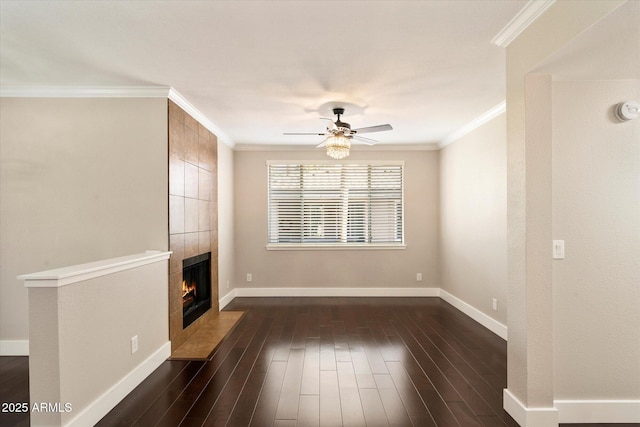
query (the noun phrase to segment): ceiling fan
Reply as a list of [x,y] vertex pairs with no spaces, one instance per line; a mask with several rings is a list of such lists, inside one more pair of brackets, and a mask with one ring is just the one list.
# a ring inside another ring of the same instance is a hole
[[283,133],[286,135],[310,135],[327,136],[327,138],[315,148],[325,147],[329,156],[336,159],[341,159],[348,156],[352,140],[368,145],[374,145],[377,141],[359,135],[361,134],[392,130],[392,126],[388,124],[352,129],[350,124],[340,120],[346,109],[337,107],[332,112],[338,117],[335,122],[327,118],[323,118],[323,120],[328,120],[332,123],[326,128],[326,132],[320,133]]

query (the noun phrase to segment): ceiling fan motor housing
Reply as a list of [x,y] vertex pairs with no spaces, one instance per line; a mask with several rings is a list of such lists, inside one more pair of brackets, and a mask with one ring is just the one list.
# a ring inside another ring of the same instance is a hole
[[347,132],[351,130],[351,126],[347,123],[340,120],[340,116],[344,114],[344,108],[335,107],[337,108],[333,108],[333,113],[338,116],[337,121],[336,119],[335,125],[338,129],[344,132],[345,131]]

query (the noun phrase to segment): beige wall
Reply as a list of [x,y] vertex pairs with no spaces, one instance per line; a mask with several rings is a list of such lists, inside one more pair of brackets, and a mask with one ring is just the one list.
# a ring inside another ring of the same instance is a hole
[[67,99],[1,98],[0,103],[0,262],[0,340],[28,340],[27,292],[17,275],[141,252],[150,249],[168,250],[167,223],[167,99]]
[[[348,160],[403,160],[405,164],[405,250],[343,250],[267,251],[265,247],[267,240],[267,160],[327,160],[326,154],[321,150],[304,151],[237,151],[234,155],[235,241],[236,287],[331,287],[346,288],[369,287],[439,287],[438,266],[438,190],[438,153],[434,151],[387,151],[353,150]],[[416,273],[423,273],[423,282],[416,282]],[[249,283],[245,280],[247,272],[252,274],[254,280]]]
[[[35,426],[52,425],[65,425],[78,416],[75,425],[94,425],[124,396],[166,359],[169,353],[167,316],[168,304],[166,284],[168,280],[168,261],[160,260],[152,263],[119,271],[55,288],[29,288],[30,321],[34,328],[30,335],[29,373],[31,402],[57,402],[72,404],[72,410],[64,413],[35,412],[31,414],[31,424]],[[131,354],[130,338],[138,336],[138,351]]]
[[218,141],[218,263],[219,261],[218,274],[219,295],[222,299],[231,289],[231,284],[234,283],[234,272],[235,268],[234,257],[234,196],[233,192],[234,184],[234,153],[232,149],[222,142]]
[[[553,376],[553,308],[551,244],[552,229],[551,120],[551,76],[528,76],[537,66],[575,38],[625,2],[613,1],[557,1],[507,47],[507,191],[508,303],[509,307],[508,320],[509,335],[508,348],[508,389],[505,395],[505,408],[524,425],[548,426],[557,425],[557,414],[554,409]],[[537,410],[527,412],[530,407]]]
[[[506,237],[506,115],[502,114],[460,139],[440,150],[440,214],[441,288],[503,324],[507,324]],[[497,312],[492,309],[492,297],[498,300]]]
[[640,80],[614,81],[559,81],[553,83],[553,238],[565,240],[566,258],[553,263],[555,399],[640,399],[640,119],[621,124],[613,118],[611,107],[621,101],[640,98]]

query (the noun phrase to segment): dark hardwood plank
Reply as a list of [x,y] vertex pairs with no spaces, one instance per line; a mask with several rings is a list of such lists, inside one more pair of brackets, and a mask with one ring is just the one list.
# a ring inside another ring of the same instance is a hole
[[424,373],[420,367],[412,361],[404,361],[403,366],[410,379],[434,420],[439,427],[445,426],[447,427],[459,425],[449,406],[445,401],[434,385]]
[[[237,298],[227,308],[231,310],[246,310],[245,316],[221,342],[208,361],[166,361],[99,422],[99,426],[280,426],[307,425],[311,426],[376,425],[435,427],[461,426],[516,427],[516,423],[502,408],[502,389],[506,387],[506,342],[438,298],[341,298]],[[0,363],[0,398],[5,402],[18,398],[28,400],[28,358],[1,358]],[[0,426],[29,425],[28,413],[9,418],[0,413]],[[566,427],[603,427],[607,424],[576,425]],[[617,424],[616,427],[629,427],[633,424]]]
[[338,381],[337,371],[320,371],[320,398],[319,402],[320,406],[320,426],[333,427],[342,425],[342,414]]
[[355,350],[351,352],[352,363],[354,371],[356,377],[356,381],[359,389],[372,388],[376,388],[376,384],[373,375],[369,362],[364,351],[359,350]]
[[418,427],[422,426],[429,427],[435,427],[436,424],[428,408],[423,401],[414,384],[405,370],[401,362],[386,362],[392,379],[413,426]]
[[[402,321],[398,320],[393,323],[400,337],[410,352],[420,369],[426,376],[426,380],[431,388],[434,388],[444,401],[460,401],[462,399],[449,380],[438,368],[433,361],[421,346]],[[408,363],[405,369],[409,372],[408,366],[417,372],[413,367],[413,363]],[[402,318],[403,314],[400,313],[397,315]]]
[[[25,403],[29,406],[30,402],[29,397],[29,361],[28,357],[22,356],[0,356],[0,403]],[[23,412],[0,412],[0,426],[28,426],[30,423],[30,415],[29,411]]]
[[320,347],[320,370],[336,370],[336,338],[333,332],[332,326],[326,325],[321,325],[319,329]]
[[225,359],[211,378],[185,416],[185,418],[196,419],[204,421],[207,417],[211,409],[216,402],[239,362],[245,350],[244,348],[234,348]]
[[295,310],[290,309],[286,311],[287,315],[284,321],[282,332],[274,355],[272,360],[281,361],[288,361],[292,342],[296,324],[295,321]]
[[296,423],[296,427],[319,427],[320,423],[320,417],[319,394],[312,395],[306,394],[301,396],[300,394],[298,411]]
[[345,327],[343,321],[333,321],[331,327],[331,333],[334,341],[330,345],[334,346],[331,350],[334,359],[332,363],[332,370],[336,369],[335,362],[350,362],[351,360],[350,346]]
[[407,411],[404,406],[401,398],[390,374],[375,374],[375,380],[380,397],[381,402],[388,420],[389,426],[409,426],[412,424],[408,415]]
[[301,395],[319,395],[320,381],[320,340],[316,337],[307,338],[307,340],[305,348],[300,392]]
[[389,425],[385,411],[377,388],[368,388],[359,390],[366,426],[379,427],[383,427]]
[[275,352],[275,345],[281,333],[282,326],[277,324],[273,318],[269,334],[257,358],[237,401],[229,418],[228,425],[233,426],[245,426],[249,425],[256,409],[258,399],[263,388],[266,379],[269,366]]
[[478,427],[483,427],[482,423],[480,422],[478,418],[465,402],[452,402],[448,405],[461,426]]
[[300,391],[304,361],[304,349],[296,348],[292,348],[290,352],[284,377],[276,412],[276,420],[293,420],[297,419],[298,407],[300,396]]
[[375,340],[369,326],[365,328],[360,328],[360,333],[363,349],[366,355],[372,373],[377,374],[384,374],[388,373],[385,361]]
[[204,424],[206,426],[225,424],[229,418],[239,396],[245,385],[245,384],[267,338],[270,327],[269,322],[264,322],[257,331],[253,338],[227,382],[224,386],[219,397],[210,410]]
[[165,361],[142,383],[138,386],[97,424],[97,426],[126,425],[131,425],[136,421],[159,399],[162,403],[159,405],[163,414],[173,401],[172,399],[162,400],[163,395],[171,384],[175,381],[177,377],[181,377],[187,380],[191,380],[195,372],[189,371],[185,372],[185,368],[195,369],[196,373],[201,367],[204,362],[172,361]]
[[[188,416],[194,418],[189,421],[193,425],[196,421],[203,422],[209,410],[202,409],[208,405],[212,405],[219,394],[221,387],[226,381],[238,362],[246,347],[256,332],[252,326],[256,316],[262,319],[262,315],[254,313],[247,313],[244,317],[248,318],[247,322],[240,322],[228,336],[224,338],[215,350],[211,359],[206,363],[189,384],[183,390],[164,414],[150,412],[144,415],[146,425],[171,426],[177,426]],[[199,410],[194,417],[190,412],[194,406],[198,406]]]
[[355,426],[364,425],[365,420],[354,370],[351,362],[337,362],[337,370],[340,400],[341,411],[343,423],[345,425]]
[[257,402],[256,408],[250,423],[251,426],[268,426],[273,425],[276,415],[277,408],[287,365],[287,361],[278,361],[274,360],[271,364],[270,368],[267,374]]

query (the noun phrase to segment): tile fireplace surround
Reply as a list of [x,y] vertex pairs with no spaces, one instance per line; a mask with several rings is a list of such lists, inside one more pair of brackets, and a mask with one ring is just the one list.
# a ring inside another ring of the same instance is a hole
[[[219,311],[218,298],[218,246],[217,223],[218,218],[217,193],[217,137],[169,99],[168,103],[169,125],[168,134],[169,148],[169,243],[172,254],[169,265],[169,332],[172,352],[198,331],[204,322]],[[182,324],[182,263],[184,259],[211,251],[211,309],[184,330]]]

